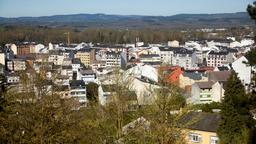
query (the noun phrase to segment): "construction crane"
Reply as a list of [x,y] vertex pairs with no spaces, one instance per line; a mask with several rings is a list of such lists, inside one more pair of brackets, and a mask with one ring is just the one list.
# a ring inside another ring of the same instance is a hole
[[67,35],[67,43],[69,47],[70,45],[70,32],[65,32],[67,33],[63,33]]

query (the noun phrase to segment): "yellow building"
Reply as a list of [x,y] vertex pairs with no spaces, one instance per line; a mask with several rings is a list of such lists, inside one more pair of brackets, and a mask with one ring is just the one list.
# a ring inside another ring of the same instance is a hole
[[80,51],[75,54],[75,58],[76,58],[80,59],[81,63],[85,65],[85,66],[89,66],[91,63],[91,56],[90,52]]
[[187,123],[186,124],[184,132],[187,143],[188,144],[217,144],[219,143],[219,139],[216,133],[219,121],[220,121],[220,116],[218,113],[214,113],[194,112],[190,112],[182,118],[183,123]]

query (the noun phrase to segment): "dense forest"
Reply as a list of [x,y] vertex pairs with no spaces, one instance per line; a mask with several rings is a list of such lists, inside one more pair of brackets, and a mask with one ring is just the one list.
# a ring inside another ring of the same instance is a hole
[[161,29],[134,29],[130,30],[116,29],[103,29],[97,28],[85,29],[81,29],[83,30],[66,27],[68,28],[60,28],[38,27],[4,26],[6,27],[1,26],[0,29],[0,43],[2,46],[8,43],[15,43],[27,41],[31,41],[46,44],[46,46],[49,42],[56,43],[65,43],[67,40],[67,32],[71,33],[70,34],[72,44],[73,43],[85,42],[102,43],[120,44],[121,43],[134,43],[137,36],[142,42],[148,43],[165,43],[171,40],[177,40],[182,43],[188,40],[216,39],[224,38],[226,36],[235,36],[239,39],[245,35],[250,34],[251,30],[250,28],[241,27],[231,28],[224,31],[214,31],[211,33],[218,33],[218,36],[213,36],[206,32],[195,30],[185,30]]

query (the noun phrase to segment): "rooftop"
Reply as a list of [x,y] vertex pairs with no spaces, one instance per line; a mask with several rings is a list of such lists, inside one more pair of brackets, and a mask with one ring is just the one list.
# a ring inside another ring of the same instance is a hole
[[85,86],[85,82],[82,80],[73,80],[69,81],[71,89],[72,88],[78,88],[76,87],[84,88]]
[[231,75],[231,71],[212,71],[214,72],[210,72],[209,71],[208,76],[209,81],[214,81],[215,82],[219,81],[224,82],[222,81],[227,81],[230,75]]
[[184,77],[189,77],[190,79],[197,80],[201,80],[202,78],[203,73],[202,75],[202,73],[190,72],[186,72],[186,70],[183,74]]
[[211,81],[207,81],[205,82],[198,82],[194,83],[197,84],[200,89],[211,89],[213,84],[215,83]]
[[156,57],[160,57],[160,55],[156,54],[142,54],[141,53],[140,58],[149,58]]
[[181,123],[186,125],[187,124],[189,125],[185,127],[192,130],[197,130],[211,132],[216,132],[218,127],[218,124],[220,120],[220,115],[218,113],[214,113],[196,112],[189,112],[189,113],[183,116],[180,120]]
[[227,51],[210,51],[209,55],[228,55],[229,52]]
[[193,54],[194,52],[194,50],[189,50],[185,48],[174,48],[176,49],[172,49],[174,50],[174,54]]

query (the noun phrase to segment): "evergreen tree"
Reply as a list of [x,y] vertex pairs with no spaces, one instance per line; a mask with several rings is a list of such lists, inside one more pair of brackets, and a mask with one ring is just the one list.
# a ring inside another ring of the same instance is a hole
[[97,101],[98,93],[98,85],[95,83],[91,82],[87,85],[86,89],[87,87],[86,92],[87,90],[87,97],[90,102],[97,102],[98,100]]
[[233,72],[228,80],[224,99],[222,105],[221,116],[221,120],[217,132],[220,139],[220,143],[223,144],[237,144],[241,143],[245,144],[248,143],[252,143],[250,142],[251,136],[250,138],[251,133],[250,132],[253,125],[253,121],[249,111],[248,104],[248,99],[246,95],[245,90],[241,82],[238,78],[236,74]]
[[254,5],[248,5],[247,10],[248,14],[250,15],[253,20],[256,20],[256,1],[252,4]]

